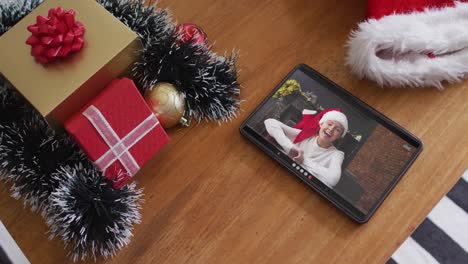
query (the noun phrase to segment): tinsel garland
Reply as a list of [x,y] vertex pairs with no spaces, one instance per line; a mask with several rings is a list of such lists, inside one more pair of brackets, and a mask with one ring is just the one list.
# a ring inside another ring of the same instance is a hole
[[[95,258],[100,255],[106,257],[112,256],[120,249],[129,244],[133,225],[140,222],[139,201],[142,195],[142,189],[136,189],[135,182],[118,190],[112,189],[112,183],[106,180],[102,175],[87,158],[68,134],[56,134],[45,122],[11,87],[4,79],[0,77],[0,122],[0,179],[11,183],[12,198],[20,199],[34,211],[39,211],[44,217],[50,228],[50,237],[61,237],[71,249],[70,254],[74,260],[89,258]],[[9,115],[14,116],[19,119],[10,118]]]
[[143,55],[141,60],[136,63],[133,69],[134,79],[142,93],[149,89],[157,82],[168,82],[174,84],[184,96],[192,115],[200,121],[204,120],[217,121],[227,121],[235,117],[240,102],[237,97],[240,93],[235,62],[237,57],[235,53],[228,56],[219,56],[208,47],[204,47],[200,45],[193,45],[189,42],[180,41],[181,37],[175,32],[175,26],[166,10],[158,9],[154,6],[146,7],[142,1],[117,0],[96,0],[116,17],[139,35],[143,44]]
[[4,1],[0,1],[0,36],[8,30],[13,26],[20,20],[38,6],[44,0],[23,0],[15,1],[8,0]]
[[[119,190],[114,190],[111,185],[95,168],[68,135],[57,135],[32,108],[11,86],[5,79],[0,76],[0,179],[10,183],[13,197],[23,199],[25,205],[41,212],[50,227],[50,236],[62,238],[71,251],[73,260],[113,256],[116,252],[129,243],[133,226],[140,222],[139,202],[143,193],[132,183]],[[133,70],[134,80],[143,94],[156,83],[161,81],[173,83],[185,97],[191,114],[199,120],[227,121],[234,117],[239,105],[239,87],[235,65],[236,55],[219,56],[206,47],[182,42],[175,31],[175,25],[167,11],[157,8],[153,5],[145,6],[143,0],[95,0],[140,36],[144,47],[142,59],[135,63]],[[43,0],[18,0],[16,1],[0,2],[0,36],[40,4]]]
[[52,174],[52,178],[60,183],[58,187],[54,189],[49,198],[49,207],[46,211],[47,222],[51,227],[50,233],[54,236],[60,236],[66,243],[72,247],[72,257],[74,261],[79,259],[83,260],[89,257],[95,258],[97,254],[107,257],[112,256],[122,247],[130,242],[132,225],[140,223],[139,202],[142,195],[142,190],[137,190],[134,182],[129,184],[118,190],[113,189],[111,182],[107,181],[100,173],[85,165],[78,163],[73,166],[63,167]]
[[25,205],[30,205],[33,211],[38,209],[42,210],[46,208],[48,204],[48,197],[53,190],[58,186],[60,179],[53,179],[49,176],[56,171],[60,167],[69,163],[73,163],[86,158],[82,155],[78,147],[74,148],[74,142],[69,138],[64,136],[60,138],[37,116],[36,116],[6,125],[0,125],[2,136],[0,147],[0,168],[9,172],[5,180],[12,182],[12,196],[16,198],[23,198]]
[[[234,58],[228,59],[216,55],[209,50],[197,45],[192,45],[189,43],[182,43],[178,41],[179,36],[175,35],[175,33],[163,39],[156,38],[145,44],[143,59],[136,63],[134,70],[136,79],[145,90],[158,82],[166,82],[174,84],[182,93],[185,96],[187,104],[193,115],[200,121],[206,119],[213,121],[227,121],[234,117],[239,105],[239,101],[236,97],[239,93],[236,72],[234,69]],[[160,57],[156,54],[165,54]]]

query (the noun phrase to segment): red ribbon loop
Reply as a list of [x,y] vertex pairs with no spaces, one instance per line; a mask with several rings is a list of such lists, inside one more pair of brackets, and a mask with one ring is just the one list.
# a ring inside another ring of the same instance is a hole
[[43,64],[51,62],[59,58],[65,58],[72,52],[77,52],[81,50],[84,44],[83,36],[85,32],[85,26],[80,22],[75,20],[75,10],[65,10],[61,7],[51,8],[48,13],[48,18],[40,15],[36,17],[36,24],[30,25],[26,29],[32,33],[25,42],[31,46],[31,55],[36,58],[36,60]]

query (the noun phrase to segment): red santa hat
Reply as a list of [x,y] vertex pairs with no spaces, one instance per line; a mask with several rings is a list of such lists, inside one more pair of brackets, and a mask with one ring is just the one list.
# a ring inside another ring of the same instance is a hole
[[320,124],[328,120],[333,120],[338,122],[342,125],[344,129],[341,137],[344,137],[348,129],[348,122],[346,116],[342,113],[340,108],[329,108],[322,111],[318,114],[316,114],[316,111],[308,110],[304,110],[303,113],[302,120],[293,127],[302,130],[295,138],[294,143],[298,143],[317,134],[320,129]]
[[359,24],[358,29],[351,33],[348,43],[348,53],[347,62],[351,67],[352,71],[361,77],[372,79],[382,86],[413,86],[417,87],[432,86],[442,89],[441,81],[458,82],[468,76],[468,13],[468,0],[461,1],[445,0],[368,0],[367,11],[367,20]]

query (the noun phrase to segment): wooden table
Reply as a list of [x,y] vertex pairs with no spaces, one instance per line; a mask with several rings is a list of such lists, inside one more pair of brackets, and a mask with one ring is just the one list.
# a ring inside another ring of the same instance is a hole
[[[136,176],[140,186],[145,188],[142,225],[136,226],[132,243],[107,263],[383,263],[418,225],[434,205],[454,184],[468,166],[468,86],[468,82],[446,86],[445,90],[427,89],[382,89],[372,82],[356,78],[344,64],[346,35],[365,17],[365,1],[295,0],[258,1],[246,0],[230,1],[226,0],[163,1],[159,5],[170,8],[178,22],[194,22],[205,29],[217,52],[239,48],[241,57],[238,61],[243,101],[238,118],[220,126],[208,123],[194,124],[189,128],[168,131],[173,141]],[[286,171],[240,135],[238,129],[241,123],[292,67],[301,62],[308,64],[339,84],[422,139],[426,148],[369,223],[361,225],[355,223]],[[41,216],[24,208],[21,202],[9,197],[8,185],[0,183],[0,217],[32,263],[63,263],[69,260],[59,238],[47,242],[47,228]]]

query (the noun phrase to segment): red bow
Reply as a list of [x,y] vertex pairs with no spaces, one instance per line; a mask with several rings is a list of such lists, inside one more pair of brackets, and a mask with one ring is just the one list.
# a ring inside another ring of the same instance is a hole
[[31,45],[31,55],[37,59],[40,63],[44,64],[53,61],[58,58],[64,58],[71,52],[76,52],[82,49],[84,43],[83,38],[85,29],[82,23],[78,21],[75,21],[75,12],[73,9],[66,11],[60,7],[49,9],[48,17],[37,15],[36,24],[30,25],[26,29],[33,34],[26,40],[26,44]]
[[320,128],[320,124],[319,123],[324,114],[331,111],[337,111],[341,112],[341,108],[328,108],[315,115],[309,114],[303,114],[302,120],[295,125],[294,128],[301,129],[301,131],[296,137],[294,141],[294,143],[298,143],[310,137],[315,135],[319,133]]

